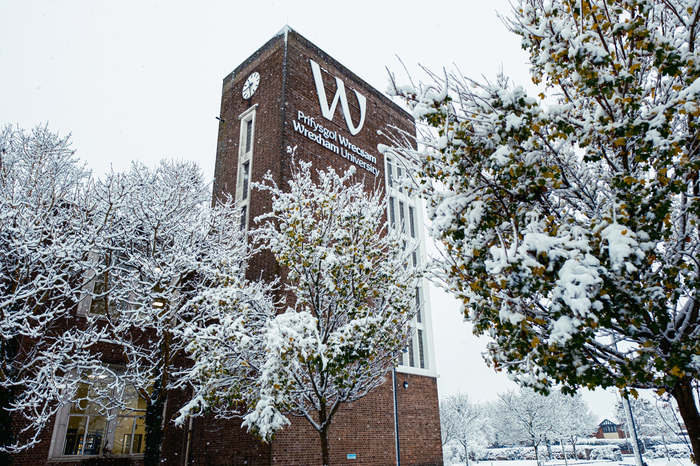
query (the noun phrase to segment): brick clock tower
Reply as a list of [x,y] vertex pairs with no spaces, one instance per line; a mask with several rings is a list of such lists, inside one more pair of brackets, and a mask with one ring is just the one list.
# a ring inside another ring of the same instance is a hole
[[[286,186],[291,172],[288,147],[296,147],[296,158],[311,162],[318,169],[330,167],[343,171],[354,165],[368,189],[381,185],[387,194],[387,217],[392,228],[404,228],[405,234],[423,240],[423,221],[420,200],[398,187],[394,180],[403,175],[403,164],[392,157],[385,157],[377,151],[378,144],[388,142],[380,133],[390,126],[415,135],[415,124],[412,116],[289,27],[285,28],[224,78],[214,184],[214,195],[228,194],[233,197],[241,211],[242,228],[254,228],[254,219],[272,208],[269,193],[251,190],[251,182],[260,180],[269,171],[278,186]],[[385,384],[358,402],[345,405],[335,416],[330,432],[332,465],[442,465],[442,459],[437,389],[428,286],[424,284],[415,291],[420,310],[413,320],[414,337],[393,376],[389,375]],[[280,431],[270,445],[244,448],[241,442],[207,442],[217,465],[225,458],[251,459],[247,464],[320,465],[320,444],[317,433],[302,419],[292,419],[292,424]],[[270,279],[277,277],[281,271],[271,255],[260,255],[248,264],[248,275]],[[423,243],[414,261],[424,261],[425,249]],[[192,451],[194,461],[202,452]]]

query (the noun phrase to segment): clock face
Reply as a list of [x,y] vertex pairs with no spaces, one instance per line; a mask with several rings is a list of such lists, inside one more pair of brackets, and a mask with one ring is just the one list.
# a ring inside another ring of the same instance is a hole
[[250,99],[257,89],[260,82],[260,75],[258,72],[254,72],[247,78],[243,86],[242,95],[244,99]]

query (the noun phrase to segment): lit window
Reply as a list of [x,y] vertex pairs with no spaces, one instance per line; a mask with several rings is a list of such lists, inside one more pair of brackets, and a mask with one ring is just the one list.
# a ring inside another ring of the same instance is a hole
[[139,397],[133,386],[128,385],[124,391],[123,400],[126,406],[125,409],[119,411],[115,431],[112,454],[140,454],[144,452],[145,444],[145,423],[146,401]]
[[146,402],[138,394],[133,386],[128,385],[121,394],[121,399],[124,405],[123,409],[106,409],[110,399],[119,397],[112,385],[114,378],[102,376],[93,378],[88,377],[85,382],[79,384],[74,401],[59,411],[54,436],[52,451],[52,457],[103,455],[109,453],[116,455],[136,455],[143,454],[145,446],[145,424]]

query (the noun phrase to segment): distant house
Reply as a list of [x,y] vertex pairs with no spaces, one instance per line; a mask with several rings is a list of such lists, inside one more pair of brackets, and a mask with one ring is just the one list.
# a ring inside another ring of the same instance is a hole
[[621,430],[621,426],[612,422],[607,419],[605,419],[599,424],[597,432],[593,436],[600,439],[613,439],[626,438],[625,433]]

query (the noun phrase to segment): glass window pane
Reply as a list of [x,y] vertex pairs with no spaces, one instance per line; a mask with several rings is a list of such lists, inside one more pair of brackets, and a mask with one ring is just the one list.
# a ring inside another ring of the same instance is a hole
[[88,424],[87,433],[85,440],[85,446],[82,455],[98,455],[102,453],[102,448],[105,436],[106,428],[106,418],[101,416],[90,416]]
[[[75,397],[77,401],[71,403],[70,412],[72,414],[100,414],[100,407],[98,404],[91,401],[99,398],[98,394],[93,387],[93,386],[86,383],[80,383]],[[98,379],[93,382],[99,388],[101,392],[104,392],[110,380],[106,378],[104,379]]]
[[389,187],[392,188],[393,186],[393,177],[392,160],[389,158],[387,158],[387,162],[388,178]]
[[241,209],[240,228],[241,230],[245,230],[246,226],[247,206],[243,206]]
[[119,417],[115,431],[114,444],[112,451],[115,454],[130,454],[133,439],[134,417],[130,416],[126,416],[122,417]]
[[395,210],[394,207],[394,199],[393,197],[389,197],[389,212],[390,224],[392,228],[396,228]]
[[246,153],[250,152],[252,143],[251,138],[252,140],[252,119],[246,121],[246,136],[245,149],[245,153]]
[[410,233],[412,238],[416,238],[415,231],[415,214],[413,206],[409,206],[409,215],[410,229]]
[[249,178],[249,172],[250,162],[246,162],[243,166],[243,176],[242,199],[247,199],[248,192]]
[[408,345],[409,365],[411,367],[415,367],[414,353],[413,344],[413,340],[412,338]]
[[145,447],[145,412],[142,416],[135,418],[135,424],[133,440],[132,445],[132,454],[144,453]]
[[418,323],[422,323],[422,310],[420,293],[420,289],[418,286],[416,289],[415,303],[416,309],[416,318]]
[[425,368],[424,348],[423,339],[423,334],[422,330],[417,330],[418,343],[419,355],[420,368]]
[[107,303],[107,287],[105,281],[108,274],[101,274],[94,279],[95,281],[93,291],[93,295],[90,308],[90,314],[106,315]]
[[87,416],[69,416],[64,444],[64,448],[63,455],[77,455],[81,454],[87,420]]
[[141,411],[145,411],[147,407],[146,401],[138,395],[138,393],[133,385],[128,384],[124,390],[122,399],[126,407],[126,410],[120,410],[119,416],[134,415],[133,411],[136,410]]

